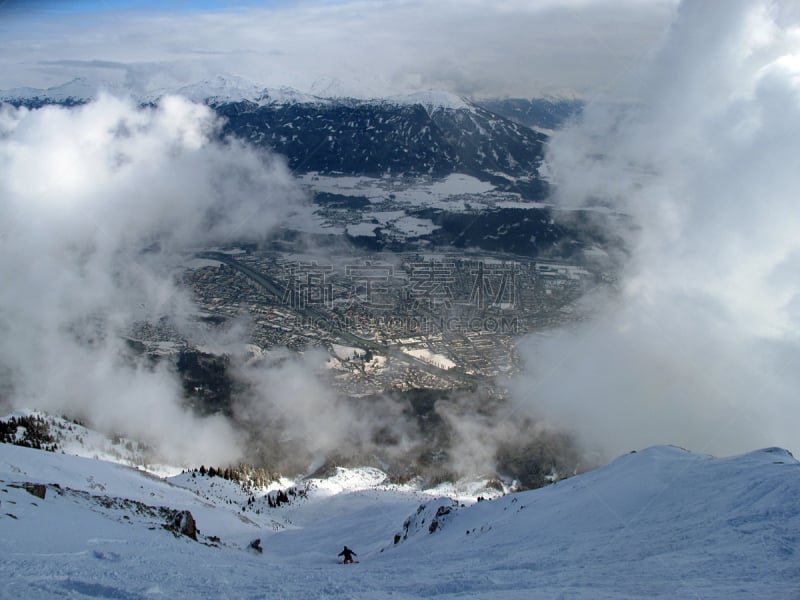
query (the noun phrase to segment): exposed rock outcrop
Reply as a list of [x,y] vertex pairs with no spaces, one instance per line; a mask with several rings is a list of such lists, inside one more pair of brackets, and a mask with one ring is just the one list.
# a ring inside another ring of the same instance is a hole
[[184,535],[196,541],[199,539],[197,537],[198,531],[195,520],[190,511],[186,510],[176,513],[172,519],[168,523],[164,524],[164,528],[171,531],[177,535]]

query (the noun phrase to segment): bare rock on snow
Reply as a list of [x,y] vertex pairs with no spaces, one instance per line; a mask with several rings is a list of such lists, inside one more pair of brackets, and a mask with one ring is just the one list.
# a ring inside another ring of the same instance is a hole
[[184,535],[196,541],[198,532],[195,520],[190,511],[186,510],[175,513],[175,515],[168,523],[164,524],[164,528],[169,530],[178,535]]
[[26,483],[22,486],[28,493],[41,499],[45,499],[46,493],[46,486],[42,484]]

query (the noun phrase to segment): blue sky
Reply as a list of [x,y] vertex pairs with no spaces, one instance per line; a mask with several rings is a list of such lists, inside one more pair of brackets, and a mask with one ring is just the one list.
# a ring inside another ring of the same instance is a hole
[[22,14],[88,14],[120,11],[151,12],[169,12],[178,13],[251,9],[259,7],[284,7],[298,4],[301,0],[135,0],[0,0],[0,11],[11,12]]

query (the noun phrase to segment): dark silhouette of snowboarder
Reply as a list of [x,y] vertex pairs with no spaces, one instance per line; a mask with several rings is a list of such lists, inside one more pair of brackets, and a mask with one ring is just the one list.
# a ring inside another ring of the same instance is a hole
[[338,556],[344,556],[343,564],[346,564],[355,562],[352,558],[358,555],[350,549],[345,545],[343,551],[338,554]]

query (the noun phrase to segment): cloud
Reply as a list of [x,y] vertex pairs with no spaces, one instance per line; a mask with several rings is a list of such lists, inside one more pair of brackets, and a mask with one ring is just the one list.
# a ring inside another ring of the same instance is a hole
[[[94,103],[70,108],[52,106],[34,110],[5,107],[0,111],[0,278],[8,284],[0,287],[0,404],[42,409],[82,419],[102,431],[120,433],[148,442],[163,459],[176,464],[223,464],[244,459],[286,473],[300,473],[333,459],[354,464],[380,464],[397,474],[445,472],[460,475],[491,474],[500,446],[519,465],[513,475],[538,486],[542,477],[517,458],[518,448],[547,439],[524,429],[491,395],[467,391],[421,390],[351,398],[338,391],[324,349],[295,352],[276,347],[255,358],[244,347],[253,327],[245,315],[221,328],[200,329],[193,319],[199,309],[175,277],[194,249],[225,242],[261,241],[274,229],[296,221],[308,206],[282,160],[234,140],[219,140],[219,124],[209,108],[168,96],[155,107],[141,108],[126,100],[106,95]],[[223,355],[233,395],[224,415],[205,416],[191,409],[171,360],[154,361],[133,351],[126,340],[140,323],[167,323],[181,339]]]
[[627,234],[631,257],[623,266],[620,287],[613,295],[589,299],[595,317],[588,326],[526,340],[520,347],[528,362],[528,374],[514,383],[520,409],[538,411],[552,422],[574,425],[588,441],[614,453],[656,443],[677,443],[695,450],[728,453],[774,444],[799,449],[800,410],[795,400],[800,378],[791,366],[800,352],[800,237],[800,212],[796,194],[800,181],[796,141],[800,132],[800,16],[791,3],[738,1],[723,4],[684,1],[669,36],[646,70],[626,86],[639,100],[625,110],[599,103],[587,108],[583,120],[554,138],[547,158],[559,184],[558,199],[565,205],[604,204],[631,215],[635,226]]
[[277,348],[266,358],[242,367],[239,372],[239,378],[248,383],[249,393],[236,398],[236,417],[246,426],[257,429],[253,438],[262,445],[260,459],[274,468],[280,466],[287,472],[302,472],[313,464],[320,464],[337,452],[348,457],[358,449],[359,432],[368,428],[359,427],[351,405],[343,401],[331,386],[327,385],[324,371],[327,354],[322,351],[311,351],[301,355]]
[[[399,2],[352,0],[334,3],[313,1],[213,11],[135,11],[120,15],[102,13],[15,20],[4,31],[4,52],[0,60],[0,89],[28,85],[46,88],[77,76],[95,77],[101,65],[126,64],[137,84],[147,88],[184,85],[220,73],[231,72],[271,86],[290,85],[309,92],[383,95],[412,90],[432,88],[479,96],[527,96],[555,93],[597,95],[656,45],[673,14],[675,1],[601,0],[514,2],[406,0]],[[114,68],[107,68],[106,77],[124,79]]]
[[179,380],[164,364],[155,366],[132,355],[123,340],[135,322],[166,319],[181,329],[196,310],[189,296],[174,283],[173,270],[182,253],[200,244],[263,239],[290,209],[304,201],[283,162],[232,140],[219,141],[217,119],[209,109],[175,97],[164,98],[156,108],[138,108],[126,100],[105,96],[93,103],[72,109],[49,107],[36,110],[4,108],[0,109],[0,280],[0,362],[3,368],[6,402],[84,417],[101,429],[123,432],[152,443],[169,461],[226,461],[240,457],[241,445],[232,425],[220,417],[200,418],[184,409]]

